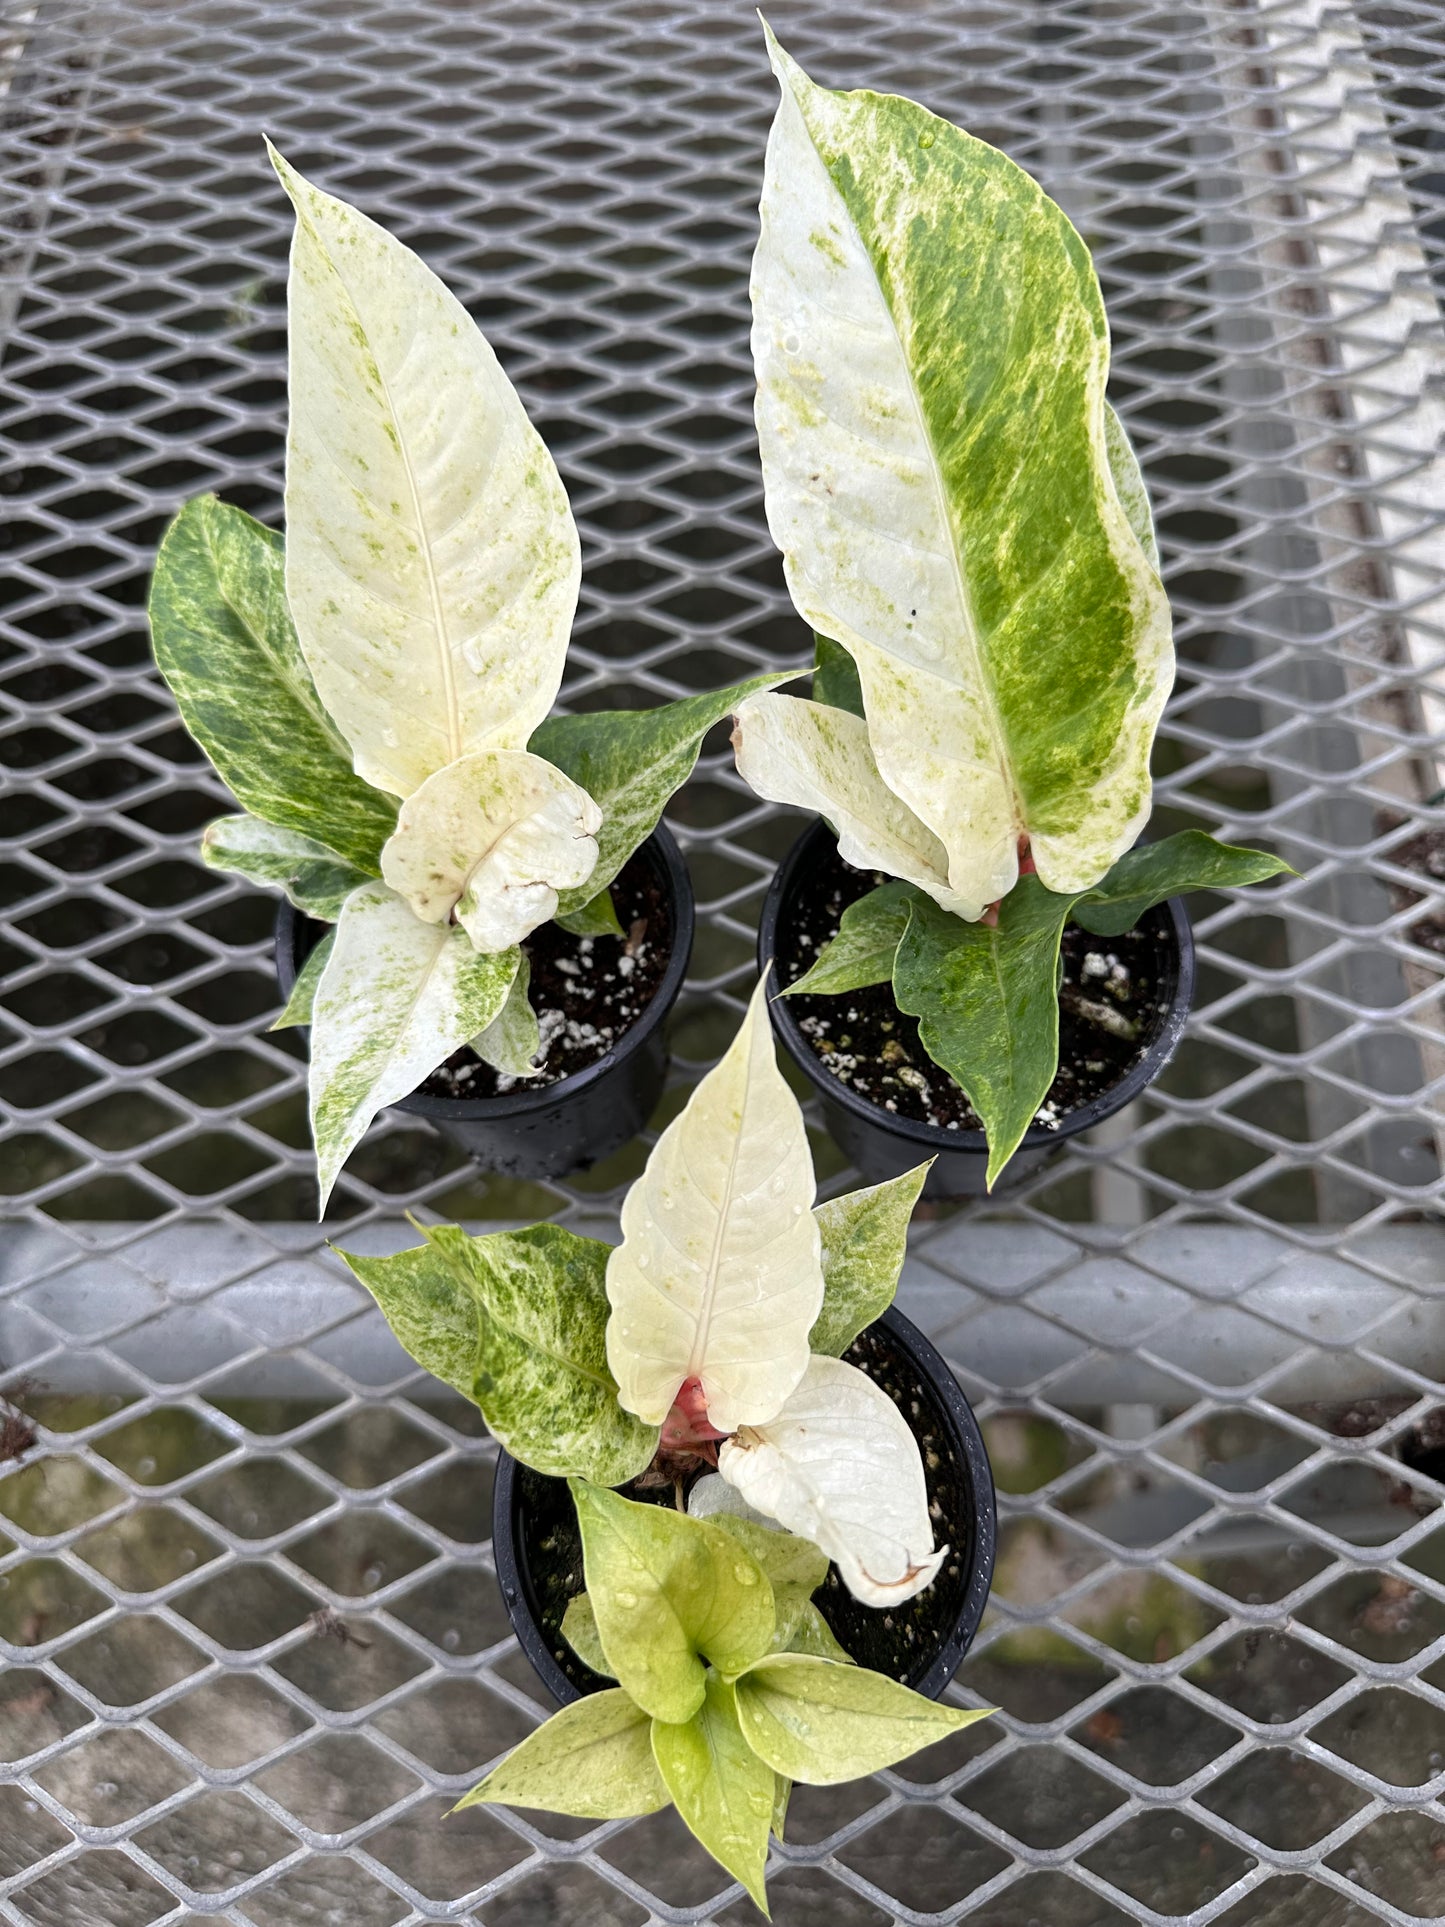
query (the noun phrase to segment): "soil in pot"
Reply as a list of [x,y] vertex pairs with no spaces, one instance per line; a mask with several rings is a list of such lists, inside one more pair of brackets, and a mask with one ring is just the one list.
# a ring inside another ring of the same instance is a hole
[[[832,1566],[814,1599],[843,1646],[859,1664],[908,1683],[920,1680],[956,1625],[965,1603],[974,1553],[971,1497],[963,1468],[956,1459],[936,1393],[910,1357],[880,1324],[862,1333],[844,1356],[870,1376],[898,1405],[920,1445],[936,1542],[951,1548],[935,1581],[922,1593],[892,1610],[868,1608],[853,1598]],[[565,1676],[584,1693],[612,1685],[581,1662],[561,1635],[561,1621],[569,1600],[584,1589],[582,1549],[573,1503],[565,1481],[544,1476],[518,1464],[520,1560],[530,1579],[542,1632]],[[676,1504],[674,1487],[635,1483],[621,1489],[627,1498],[665,1505]],[[701,1473],[691,1473],[683,1490]]]
[[[627,862],[610,887],[624,936],[577,937],[551,921],[537,928],[520,946],[530,963],[529,1000],[537,1016],[545,1056],[540,1073],[526,1079],[516,1079],[483,1062],[468,1046],[461,1047],[417,1087],[424,1095],[446,1099],[488,1098],[518,1090],[537,1091],[587,1069],[612,1050],[650,1004],[663,979],[671,954],[671,925],[660,868],[642,846]],[[308,951],[324,933],[324,925],[307,924]]]
[[[1159,907],[1122,937],[1103,939],[1069,923],[1063,934],[1059,1069],[1034,1121],[1050,1129],[1073,1111],[1113,1089],[1143,1056],[1165,1017],[1156,978],[1169,941],[1169,913]],[[833,996],[789,998],[789,1007],[824,1070],[887,1113],[951,1130],[982,1130],[981,1121],[958,1085],[932,1061],[921,1042],[916,1021],[898,1011],[888,984]],[[887,878],[849,865],[831,845],[803,872],[779,912],[776,960],[785,985],[802,976],[837,932],[845,909]]]

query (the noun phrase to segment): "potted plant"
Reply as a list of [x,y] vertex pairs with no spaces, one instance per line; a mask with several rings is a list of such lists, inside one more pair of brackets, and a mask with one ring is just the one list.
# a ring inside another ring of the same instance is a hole
[[1165,1063],[1186,1017],[1192,958],[1179,892],[1258,882],[1289,867],[1272,855],[1228,847],[1195,830],[1134,848],[1150,812],[1149,752],[1174,673],[1169,613],[1141,470],[1105,392],[1110,340],[1089,251],[1059,208],[1008,158],[907,99],[817,87],[768,35],[782,96],[768,145],[752,290],[757,412],[768,519],[796,606],[818,636],[812,701],[762,692],[739,705],[734,738],[739,770],[758,794],[823,816],[776,879],[763,917],[762,954],[791,1001],[774,1005],[786,1047],[823,1093],[832,1128],[866,1174],[897,1170],[927,1149],[938,1153],[928,1191],[945,1197],[989,1188],[1023,1145],[1016,1172],[1135,1095]]
[[290,361],[285,540],[209,495],[184,506],[161,543],[150,601],[155,656],[189,730],[244,808],[205,830],[204,860],[286,892],[277,941],[287,1025],[311,1025],[310,1104],[323,1210],[339,1169],[380,1108],[395,1103],[436,1119],[495,1169],[545,1176],[586,1164],[634,1135],[660,1093],[665,1065],[660,1023],[685,974],[692,918],[684,868],[659,816],[692,769],[706,731],[766,678],[647,710],[552,717],[580,585],[580,543],[560,475],[493,352],[460,303],[416,256],[357,210],[315,188],[271,150],[297,216],[288,290]]
[[736,1040],[662,1135],[622,1207],[622,1243],[614,1248],[552,1224],[472,1238],[456,1227],[424,1227],[421,1247],[385,1258],[343,1253],[413,1357],[475,1402],[504,1449],[496,1490],[493,1552],[511,1618],[542,1679],[567,1705],[483,1779],[463,1803],[496,1801],[600,1818],[645,1813],[672,1801],[697,1838],[762,1906],[769,1829],[781,1836],[789,1784],[841,1781],[894,1762],[983,1714],[934,1704],[972,1637],[986,1600],[994,1543],[993,1491],[978,1430],[946,1365],[890,1306],[924,1167],[818,1206],[802,1110],[779,1071],[761,983]]

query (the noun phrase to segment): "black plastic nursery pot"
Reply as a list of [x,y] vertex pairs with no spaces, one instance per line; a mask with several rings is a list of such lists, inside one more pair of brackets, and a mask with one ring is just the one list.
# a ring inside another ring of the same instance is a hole
[[[760,970],[768,974],[772,1025],[784,1048],[818,1091],[830,1134],[865,1178],[874,1183],[896,1176],[931,1156],[935,1159],[922,1194],[925,1199],[958,1199],[986,1194],[987,1143],[982,1129],[948,1127],[893,1112],[845,1082],[825,1066],[804,1028],[799,1006],[847,1005],[848,997],[792,999],[783,996],[778,960],[793,951],[801,917],[816,922],[816,906],[802,907],[824,877],[839,869],[859,877],[838,855],[835,836],[823,821],[814,821],[795,842],[770,885],[760,916],[758,951]],[[1140,1095],[1168,1064],[1183,1033],[1192,1000],[1195,966],[1192,932],[1182,902],[1174,898],[1142,918],[1132,938],[1144,942],[1152,978],[1153,1020],[1132,1062],[1106,1090],[1062,1114],[1053,1125],[1032,1124],[995,1187],[995,1192],[1027,1177],[1050,1159],[1067,1139],[1102,1122]],[[1106,948],[1111,940],[1089,939],[1097,947]],[[858,895],[872,883],[861,879]]]
[[[834,1567],[814,1599],[839,1640],[857,1662],[898,1679],[931,1698],[939,1697],[973,1640],[987,1601],[994,1563],[997,1517],[992,1476],[981,1433],[962,1391],[941,1355],[909,1320],[892,1307],[844,1355],[890,1393],[920,1443],[937,1539],[951,1549],[935,1581],[917,1598],[885,1611],[864,1606],[849,1595]],[[495,1568],[512,1627],[542,1683],[563,1704],[614,1684],[583,1665],[564,1640],[559,1629],[568,1599],[584,1589],[581,1546],[573,1503],[565,1481],[540,1475],[501,1451],[494,1493],[493,1550]],[[626,1496],[671,1505],[676,1501],[671,1487],[626,1491]]]
[[[669,1060],[664,1022],[684,982],[694,933],[694,901],[685,863],[670,831],[660,823],[623,868],[639,865],[650,878],[665,920],[666,965],[650,1000],[606,1053],[585,1068],[544,1086],[521,1085],[503,1093],[476,1097],[440,1095],[421,1088],[391,1107],[432,1121],[485,1170],[512,1177],[544,1180],[584,1169],[622,1147],[642,1130],[663,1093]],[[328,928],[283,901],[276,922],[275,957],[282,998],[289,997],[300,967]]]

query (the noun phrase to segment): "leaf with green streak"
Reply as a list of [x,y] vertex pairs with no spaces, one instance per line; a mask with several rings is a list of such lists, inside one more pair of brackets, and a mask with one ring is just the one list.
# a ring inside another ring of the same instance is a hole
[[375,874],[356,868],[313,839],[246,814],[223,818],[207,826],[201,840],[201,857],[208,867],[241,875],[264,887],[280,887],[292,904],[321,921],[336,922],[347,897]]
[[710,1524],[666,1508],[625,1500],[615,1493],[574,1479],[571,1484],[582,1536],[586,1587],[609,1668],[640,1706],[661,1721],[689,1720],[703,1703],[705,1659],[726,1675],[736,1673],[769,1648],[775,1623],[772,1590],[762,1569],[736,1541]]
[[839,1357],[860,1332],[876,1320],[893,1300],[904,1260],[910,1219],[933,1161],[929,1159],[910,1171],[872,1187],[858,1189],[816,1207],[814,1213],[823,1242],[824,1303],[808,1339],[811,1352]]
[[845,710],[861,718],[865,715],[862,692],[856,665],[846,649],[826,636],[815,635],[815,652],[811,691],[812,699],[816,702]]
[[901,97],[818,88],[769,36],[782,97],[768,146],[752,287],[758,428],[769,524],[783,549],[788,586],[805,621],[846,648],[858,667],[873,750],[884,781],[945,844],[956,912],[973,918],[1012,887],[1023,832],[1046,885],[1063,892],[1092,886],[1134,841],[1149,813],[1149,748],[1174,675],[1168,603],[1138,526],[1138,505],[1104,404],[1110,339],[1089,252],[1062,212],[1008,157]]
[[579,1659],[595,1672],[605,1677],[613,1677],[610,1666],[602,1649],[594,1612],[588,1595],[584,1592],[570,1599],[564,1612],[561,1627],[563,1636]]
[[537,1068],[533,1061],[540,1046],[539,1025],[529,999],[530,965],[528,958],[523,955],[501,1011],[484,1030],[471,1040],[471,1047],[482,1060],[506,1075],[521,1079],[536,1076]]
[[784,1829],[791,1791],[792,1783],[786,1776],[774,1774],[775,1790],[771,1829],[774,1836],[780,1843],[784,1841]]
[[284,1009],[269,1028],[274,1031],[309,1024],[312,1017],[315,994],[331,952],[335,933],[329,930],[307,957],[296,978]]
[[936,1703],[893,1680],[870,1670],[797,1654],[776,1654],[756,1663],[735,1684],[740,1727],[751,1748],[777,1772],[806,1785],[840,1784],[885,1768],[989,1715],[990,1709],[959,1709]]
[[505,1804],[594,1819],[612,1819],[650,1814],[669,1804],[669,1793],[659,1774],[651,1745],[651,1722],[620,1688],[594,1693],[562,1709],[516,1747],[501,1764],[458,1802],[454,1812],[479,1804]]
[[776,1809],[775,1773],[751,1750],[739,1727],[732,1687],[715,1673],[707,1674],[703,1703],[689,1720],[682,1723],[652,1722],[652,1747],[659,1774],[677,1810],[692,1834],[724,1869],[741,1882],[757,1906],[767,1914],[764,1873],[771,1827]]
[[379,1110],[412,1092],[420,1082],[499,1013],[517,968],[519,952],[478,956],[463,931],[444,924],[425,925],[383,883],[359,887],[346,901],[313,1003],[309,1092],[322,1212],[341,1166]]
[[914,885],[896,880],[874,889],[845,909],[836,935],[826,943],[808,972],[784,988],[784,995],[823,995],[840,994],[890,981],[897,950],[907,926]]
[[1106,937],[1121,935],[1131,929],[1148,910],[1174,896],[1194,890],[1239,888],[1294,871],[1281,859],[1268,853],[1227,845],[1198,830],[1188,830],[1132,850],[1119,859],[1099,885],[1078,901],[1072,913],[1075,921],[1091,933]]
[[724,689],[644,710],[589,712],[550,718],[534,731],[529,746],[534,753],[551,761],[591,796],[603,811],[596,866],[585,882],[560,896],[559,915],[570,915],[588,905],[603,887],[611,884],[627,860],[658,824],[666,803],[692,774],[705,734],[750,695],[790,679],[785,673],[755,677]]
[[1070,917],[1098,936],[1117,935],[1133,927],[1149,908],[1189,889],[1239,887],[1287,871],[1289,866],[1271,855],[1224,845],[1198,831],[1187,831],[1125,854],[1096,888],[1079,896],[1050,893],[1036,876],[1024,876],[1001,904],[996,927],[961,922],[915,892],[910,922],[896,956],[893,987],[899,1009],[919,1019],[921,1038],[930,1055],[964,1090],[984,1124],[989,1143],[988,1184],[991,1188],[1027,1131],[1056,1074],[1059,1048],[1058,962],[1061,934]]
[[622,940],[626,935],[619,922],[610,888],[604,888],[577,910],[559,915],[553,920],[570,933],[579,936],[610,936]]
[[417,256],[358,210],[312,186],[271,147],[271,158],[297,213],[288,280],[289,414],[286,472],[287,592],[303,650],[328,711],[355,752],[356,768],[378,786],[405,798],[443,767],[484,748],[519,750],[552,705],[559,685],[580,581],[580,545],[557,468],[496,357],[462,304]]
[[643,1471],[656,1450],[657,1432],[621,1410],[605,1359],[605,1267],[610,1246],[546,1223],[522,1230],[471,1237],[456,1227],[423,1227],[425,1245],[387,1258],[340,1254],[378,1302],[399,1342],[419,1363],[478,1404],[491,1432],[514,1457],[546,1476],[580,1475],[606,1485],[623,1484]]
[[377,874],[380,848],[395,826],[396,803],[354,774],[350,750],[324,710],[299,645],[285,598],[283,540],[240,510],[207,495],[186,503],[163,537],[151,589],[149,613],[156,662],[174,696],[187,729],[246,810],[268,822],[310,837],[370,874]]

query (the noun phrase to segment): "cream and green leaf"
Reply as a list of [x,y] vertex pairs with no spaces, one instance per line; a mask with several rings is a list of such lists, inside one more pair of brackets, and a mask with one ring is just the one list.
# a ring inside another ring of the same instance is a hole
[[282,539],[240,510],[206,495],[187,502],[171,524],[159,549],[148,610],[156,663],[175,697],[184,725],[249,814],[313,840],[368,875],[378,875],[380,850],[396,823],[396,803],[353,772],[350,750],[324,709],[303,655],[286,601]]
[[418,1363],[478,1405],[492,1435],[521,1461],[549,1476],[578,1476],[602,1485],[621,1485],[645,1470],[657,1447],[657,1432],[622,1409],[606,1360],[606,1264],[610,1246],[545,1223],[528,1229],[470,1237],[455,1227],[422,1227],[425,1244],[384,1258],[342,1251],[341,1257],[376,1299],[399,1342]]
[[283,1010],[270,1027],[273,1031],[311,1024],[315,995],[333,946],[335,930],[326,932],[303,962]]
[[782,100],[769,138],[752,287],[758,425],[768,518],[799,613],[853,659],[861,686],[870,747],[883,783],[944,847],[952,910],[974,919],[1015,882],[1019,837],[1027,836],[1044,884],[1063,892],[1091,887],[1134,840],[1149,814],[1149,746],[1174,673],[1168,608],[1150,547],[1139,471],[1105,402],[1110,340],[1096,275],[1080,236],[1032,179],[1002,154],[904,98],[816,87],[769,35]]
[[821,1236],[824,1289],[822,1308],[808,1338],[812,1353],[840,1357],[859,1333],[872,1324],[893,1301],[905,1256],[909,1222],[933,1161],[928,1160],[895,1178],[839,1196],[814,1208]]
[[523,953],[501,1010],[487,1027],[470,1040],[473,1051],[485,1062],[504,1074],[517,1080],[537,1076],[539,1068],[534,1061],[540,1049],[540,1026],[529,999],[530,961]]
[[272,149],[272,160],[297,213],[288,287],[290,335],[286,586],[300,640],[321,697],[368,781],[403,798],[448,764],[487,748],[522,749],[556,698],[581,578],[578,535],[556,466],[491,348],[460,302],[417,256],[359,211],[313,186]]
[[400,898],[379,881],[357,888],[343,905],[334,941],[314,995],[311,1014],[310,1111],[322,1213],[341,1167],[378,1111],[408,1094],[440,1063],[490,1024],[501,1010],[518,967],[518,951],[479,956],[462,930],[443,924],[422,924]]
[[740,1882],[758,1907],[767,1912],[764,1872],[775,1809],[776,1784],[773,1769],[752,1750],[740,1728],[732,1684],[709,1670],[702,1704],[686,1722],[673,1724],[653,1719],[652,1748],[660,1777],[683,1822],[714,1859]]
[[266,887],[280,887],[293,905],[320,921],[336,922],[347,897],[375,874],[358,868],[312,838],[246,814],[221,818],[207,826],[201,838],[201,857],[208,867],[240,875]]
[[993,1709],[962,1709],[939,1704],[878,1673],[806,1655],[776,1653],[756,1663],[734,1683],[740,1727],[751,1748],[780,1775],[810,1786],[837,1784],[900,1762],[915,1752],[989,1716]]
[[622,1689],[611,1689],[581,1699],[558,1712],[520,1744],[489,1775],[458,1802],[454,1812],[479,1804],[509,1804],[597,1820],[646,1815],[668,1805],[671,1796],[657,1769],[652,1746],[652,1722]]

